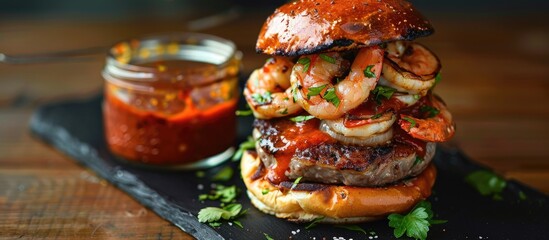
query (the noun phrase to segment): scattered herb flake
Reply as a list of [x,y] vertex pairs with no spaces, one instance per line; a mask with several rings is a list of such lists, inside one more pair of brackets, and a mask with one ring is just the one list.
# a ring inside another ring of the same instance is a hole
[[312,228],[316,226],[318,223],[324,219],[324,217],[318,217],[320,218],[316,218],[310,223],[308,223],[310,224],[306,226],[305,229],[307,229],[307,230]]
[[298,63],[302,65],[303,65],[303,72],[307,72],[310,66],[311,61],[310,60],[308,57],[304,57],[300,58],[297,62]]
[[212,177],[212,181],[227,181],[231,179],[233,175],[233,171],[234,172],[231,166],[227,166],[223,168]]
[[247,109],[249,110],[238,110],[235,112],[236,116],[249,116],[253,114],[251,113],[253,113],[251,109]]
[[447,222],[443,220],[433,220],[432,218],[434,214],[431,209],[431,204],[426,201],[420,201],[408,214],[404,215],[395,213],[388,215],[389,223],[390,227],[395,228],[393,233],[396,238],[399,238],[406,234],[406,236],[416,239],[426,240],[429,227],[433,224],[439,224]]
[[266,239],[269,240],[275,240],[267,234],[268,233],[263,233]]
[[430,118],[434,117],[438,115],[440,111],[436,108],[432,107],[433,106],[423,105],[425,106],[421,106],[420,111],[428,114],[427,117]]
[[304,116],[298,116],[290,118],[291,121],[296,122],[301,122],[309,120],[315,118],[315,117],[311,115],[308,115]]
[[519,191],[518,195],[519,197],[519,199],[523,201],[527,199],[527,195],[522,191]]
[[205,172],[203,171],[196,171],[196,177],[201,178],[205,177]]
[[418,94],[414,94],[413,97],[415,100],[418,100],[422,97]]
[[332,64],[335,64],[336,62],[336,60],[332,57],[325,54],[320,54],[320,58],[323,60]]
[[377,119],[381,117],[383,115],[378,113],[374,115],[370,118],[373,119]]
[[228,203],[233,202],[233,200],[237,197],[238,191],[236,187],[237,186],[229,186],[217,185],[215,189],[211,191],[211,194],[200,194],[199,196],[199,200],[203,201],[207,199],[212,200],[219,200],[223,203]]
[[208,224],[212,227],[216,228],[221,226],[223,224],[220,222],[211,222]]
[[289,114],[288,113],[288,108],[285,108],[284,110],[279,113],[283,115]]
[[324,91],[324,87],[325,89],[327,85],[325,85],[327,84],[315,87],[310,87],[308,90],[307,97],[310,98],[312,96],[316,96],[320,94],[323,89]]
[[292,185],[290,189],[291,190],[292,190],[298,185],[302,178],[303,177],[299,177],[296,179],[295,180]]
[[233,223],[243,229],[243,226],[241,222],[236,220],[235,220],[231,222],[233,222]]
[[413,164],[413,166],[415,166],[420,163],[423,162],[423,158],[422,158],[418,156],[417,155]]
[[367,235],[368,234],[364,229],[357,225],[336,225],[336,227],[354,231],[361,232]]
[[244,152],[244,151],[252,149],[256,148],[255,147],[255,140],[250,136],[248,136],[247,141],[243,142],[239,145],[239,148],[235,153],[232,158],[233,161],[238,161],[242,156]]
[[501,200],[501,193],[506,186],[506,180],[501,177],[490,171],[484,170],[479,170],[474,172],[467,175],[465,179],[467,183],[474,187],[481,195],[486,196],[492,196],[496,200]]
[[375,66],[373,65],[368,65],[363,71],[365,77],[371,78],[375,78],[376,77],[375,73],[370,70]]
[[262,191],[262,195],[265,195],[269,193],[269,189],[263,189]]
[[433,89],[434,89],[437,84],[441,81],[442,77],[440,72],[438,72],[435,77],[435,81],[432,87],[430,88]]
[[410,129],[415,127],[416,125],[416,121],[413,119],[409,117],[403,117],[402,119],[410,123],[411,123]]
[[335,88],[332,87],[332,88],[327,89],[325,93],[324,94],[323,98],[334,105],[336,107],[338,107],[340,103],[340,100],[335,92]]

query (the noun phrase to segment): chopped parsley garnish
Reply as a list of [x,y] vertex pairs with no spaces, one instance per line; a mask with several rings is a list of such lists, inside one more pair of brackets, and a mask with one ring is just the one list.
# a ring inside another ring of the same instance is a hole
[[377,119],[381,117],[383,115],[379,113],[376,114],[371,117],[371,119]]
[[373,91],[372,89],[372,94],[374,94],[375,98],[375,99],[379,104],[380,102],[382,97],[386,99],[390,99],[392,96],[397,90],[393,88],[389,87],[381,86],[382,85],[377,85]]
[[232,221],[233,223],[241,228],[243,228],[243,226],[241,222],[236,220]]
[[439,114],[440,111],[436,108],[432,107],[433,106],[423,105],[425,106],[421,106],[420,111],[426,113],[427,113],[427,117],[430,118],[434,117]]
[[435,81],[432,87],[431,88],[431,89],[435,88],[436,85],[441,81],[442,77],[440,72],[439,71],[435,77]]
[[293,89],[291,90],[292,94],[293,102],[297,102],[297,86],[291,88]]
[[320,54],[320,58],[323,60],[332,64],[335,64],[336,62],[336,60],[332,57],[325,54]]
[[308,116],[298,116],[290,118],[291,121],[296,122],[301,122],[309,120],[315,118],[315,117],[311,115],[306,115]]
[[234,172],[231,166],[227,166],[223,168],[212,177],[212,180],[215,181],[227,181],[231,179],[233,175],[233,171]]
[[288,108],[285,108],[284,110],[279,113],[285,115],[288,114]]
[[216,189],[212,190],[210,194],[201,194],[199,195],[199,199],[200,201],[209,200],[219,200],[223,203],[229,203],[234,201],[238,194],[238,191],[235,185],[230,186],[216,185]]
[[266,239],[267,240],[275,240],[271,237],[267,234],[267,233],[263,233]]
[[415,127],[416,125],[416,121],[413,119],[409,117],[403,117],[402,119],[410,123],[411,123],[410,129]]
[[527,195],[522,191],[519,191],[518,195],[520,200],[523,201],[527,199]]
[[422,97],[418,94],[414,94],[413,97],[415,100],[418,100]]
[[315,218],[310,224],[305,227],[306,230],[307,228],[307,230],[312,228],[316,226],[318,223],[324,219],[324,217],[318,217],[320,218]]
[[440,224],[448,221],[442,220],[433,220],[433,213],[431,209],[431,204],[426,201],[420,201],[408,214],[404,215],[394,213],[389,215],[388,218],[390,227],[395,228],[393,233],[396,238],[401,238],[404,234],[411,238],[425,240],[430,226],[434,224]]
[[197,171],[196,173],[196,177],[201,178],[203,178],[205,176],[205,172],[203,171]]
[[270,92],[266,92],[262,94],[256,93],[251,96],[253,100],[259,104],[266,104],[271,102],[272,101],[272,97]]
[[269,189],[263,189],[262,191],[262,195],[265,195],[269,193]]
[[295,180],[292,185],[290,189],[291,190],[292,190],[298,185],[302,178],[303,177],[299,177],[296,179]]
[[303,72],[307,72],[310,66],[311,61],[310,60],[308,57],[303,57],[305,58],[301,58],[296,62],[298,63],[302,65],[303,65]]
[[335,88],[332,87],[332,88],[327,89],[325,93],[324,94],[323,98],[334,105],[336,107],[338,107],[340,103],[340,100],[335,92]]
[[375,66],[373,65],[368,65],[363,71],[365,77],[371,78],[375,78],[376,77],[375,73],[370,70]]
[[336,225],[336,227],[354,231],[361,232],[367,235],[369,234],[364,230],[364,229],[357,225]]
[[247,141],[241,143],[238,150],[236,152],[233,156],[232,159],[234,161],[238,161],[242,156],[244,152],[244,151],[252,149],[256,148],[255,147],[255,140],[250,136],[249,135]]
[[316,96],[320,94],[323,89],[324,91],[324,87],[325,89],[327,85],[325,85],[327,84],[315,87],[310,87],[308,90],[307,97],[310,98],[312,96]]
[[231,220],[241,215],[242,205],[240,204],[234,203],[226,205],[222,208],[214,207],[208,207],[201,209],[198,214],[198,218],[199,222],[206,223],[214,223],[220,220]]
[[236,116],[248,116],[253,114],[251,113],[253,113],[251,109],[247,109],[249,110],[238,110],[235,112]]
[[501,200],[501,193],[506,186],[506,180],[501,177],[490,171],[484,170],[479,170],[474,172],[467,175],[465,179],[467,183],[476,189],[481,195],[486,196],[491,196],[496,200]]
[[420,163],[424,161],[423,158],[422,158],[418,156],[417,155],[413,164],[413,166],[415,166]]

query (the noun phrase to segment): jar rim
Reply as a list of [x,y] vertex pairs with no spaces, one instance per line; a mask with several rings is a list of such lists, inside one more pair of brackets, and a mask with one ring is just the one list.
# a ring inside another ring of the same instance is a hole
[[[184,60],[207,63],[209,65],[195,67],[193,70],[198,71],[212,68],[212,66],[218,69],[223,68],[230,64],[234,59],[241,60],[241,52],[238,51],[235,44],[231,41],[220,37],[208,34],[191,32],[172,32],[168,33],[160,33],[131,38],[117,42],[110,47],[107,54],[104,74],[120,76],[128,80],[143,81],[155,81],[155,75],[159,73],[158,68],[138,65],[161,60]],[[207,57],[201,56],[198,54],[206,54]]]

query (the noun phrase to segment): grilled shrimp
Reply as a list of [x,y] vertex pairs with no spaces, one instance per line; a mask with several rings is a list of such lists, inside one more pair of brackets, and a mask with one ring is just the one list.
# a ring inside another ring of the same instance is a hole
[[435,82],[435,77],[441,67],[439,60],[433,53],[423,46],[419,44],[410,42],[396,41],[387,44],[387,54],[383,62],[382,76],[379,82],[383,85],[391,87],[403,92],[407,92],[410,94],[419,94],[424,97],[429,89],[431,89]]
[[253,111],[254,117],[262,119],[267,119],[286,116],[299,112],[301,108],[294,100],[291,96],[290,79],[290,73],[294,64],[289,59],[281,57],[275,57],[268,60],[263,67],[254,71],[250,76],[244,90],[244,95],[246,100]]
[[338,140],[345,143],[372,146],[382,145],[390,141],[393,135],[392,126],[396,119],[396,116],[390,111],[381,115],[374,119],[368,119],[368,123],[360,126],[352,127],[346,127],[344,123],[344,119],[340,118],[335,120],[323,120],[321,124],[321,130],[325,132],[329,135]]
[[413,137],[419,139],[430,142],[443,142],[448,140],[455,134],[455,125],[452,119],[452,117],[445,104],[436,96],[430,96],[432,106],[427,106],[435,111],[431,111],[432,115],[425,119],[414,118],[414,117],[408,115],[402,114],[400,116],[399,124],[402,129],[407,132]]
[[310,55],[301,57],[295,65],[290,78],[295,97],[300,106],[314,116],[321,119],[336,119],[340,117],[348,111],[356,107],[366,100],[371,90],[373,90],[380,76],[384,52],[385,51],[375,45],[374,47],[362,48],[358,53],[352,65],[349,73],[347,77],[335,84],[331,81],[336,77],[342,77],[346,60],[338,52]]

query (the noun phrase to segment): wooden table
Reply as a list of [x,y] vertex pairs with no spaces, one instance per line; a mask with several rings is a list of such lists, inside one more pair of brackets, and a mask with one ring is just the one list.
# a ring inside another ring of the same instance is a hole
[[[35,238],[53,237],[65,239],[177,239],[190,237],[168,222],[162,219],[120,191],[70,159],[31,137],[27,125],[29,117],[36,106],[53,100],[91,96],[100,92],[103,81],[99,74],[104,63],[103,56],[80,61],[19,65],[0,65],[0,238]],[[436,35],[421,40],[439,55],[443,63],[443,79],[436,91],[445,99],[457,121],[457,134],[450,144],[457,146],[472,158],[509,178],[517,179],[545,193],[549,193],[549,50],[549,25],[532,18],[523,18],[522,22],[510,21],[504,22],[493,19],[451,19],[436,15],[432,19],[437,30]],[[187,30],[185,22],[172,20],[121,21],[9,20],[0,24],[0,51],[12,54],[25,54],[108,45],[118,40],[147,33]],[[253,48],[261,24],[266,15],[245,13],[239,19],[205,31],[234,40],[244,53],[245,73],[263,64],[265,57],[254,53]]]

